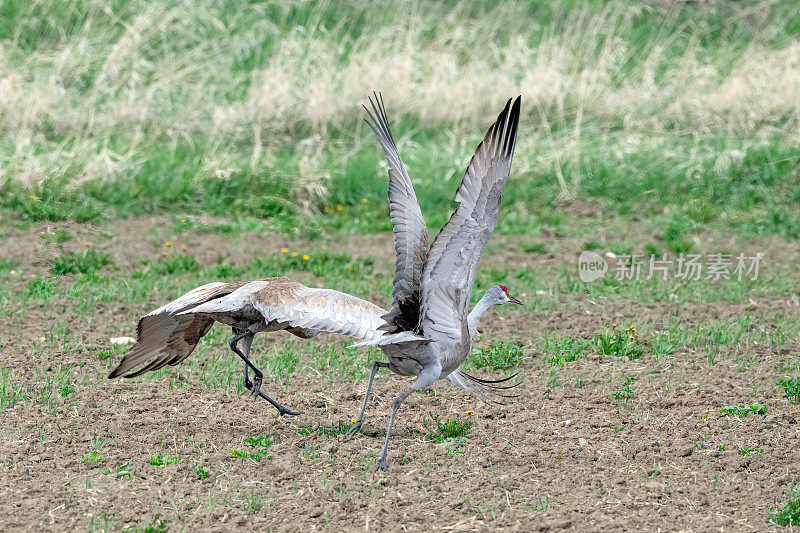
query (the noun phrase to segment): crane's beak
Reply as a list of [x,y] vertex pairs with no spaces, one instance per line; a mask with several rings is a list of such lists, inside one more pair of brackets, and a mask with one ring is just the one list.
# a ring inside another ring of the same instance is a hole
[[524,305],[521,301],[516,298],[512,296],[508,295],[509,299],[509,302],[512,303],[520,305]]

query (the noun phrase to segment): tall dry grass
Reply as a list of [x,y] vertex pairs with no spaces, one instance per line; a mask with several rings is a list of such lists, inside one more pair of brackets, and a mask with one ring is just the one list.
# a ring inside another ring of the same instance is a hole
[[[666,136],[723,137],[755,144],[779,135],[782,143],[797,145],[800,104],[800,43],[785,4],[770,2],[614,2],[566,7],[554,1],[535,8],[522,3],[454,3],[448,6],[396,1],[226,3],[210,0],[191,2],[141,0],[36,2],[3,4],[9,21],[4,29],[0,58],[0,181],[36,188],[48,180],[66,180],[74,189],[94,180],[124,179],[140,170],[155,142],[170,150],[179,145],[202,143],[202,174],[219,179],[269,163],[288,146],[297,151],[297,201],[309,203],[324,195],[330,159],[319,155],[335,145],[345,158],[364,135],[359,106],[373,90],[382,91],[393,121],[403,116],[419,127],[451,132],[453,146],[474,142],[476,129],[486,125],[508,97],[522,93],[527,125],[519,145],[517,173],[554,173],[565,197],[580,192],[581,161],[587,148],[605,142],[621,153],[653,146]],[[742,143],[717,149],[720,166],[742,151]],[[352,132],[355,138],[342,140],[343,132]]]

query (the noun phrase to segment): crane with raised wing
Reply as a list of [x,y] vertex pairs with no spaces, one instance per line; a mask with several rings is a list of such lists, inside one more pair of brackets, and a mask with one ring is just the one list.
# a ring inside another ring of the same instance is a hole
[[509,302],[521,304],[504,286],[496,285],[487,291],[470,313],[468,307],[479,263],[498,219],[501,195],[510,171],[518,131],[521,97],[508,101],[476,150],[455,196],[458,207],[432,243],[428,242],[427,229],[410,178],[402,161],[390,130],[382,98],[375,93],[366,121],[378,138],[388,161],[390,215],[393,228],[396,258],[391,311],[383,316],[387,323],[379,327],[387,333],[353,346],[371,345],[379,348],[387,357],[388,363],[374,362],[359,416],[346,438],[351,439],[360,429],[374,376],[381,367],[398,374],[416,377],[409,389],[394,400],[378,469],[385,469],[391,432],[397,411],[409,395],[444,378],[484,399],[490,394],[500,394],[502,380],[490,381],[478,379],[458,370],[469,354],[481,315],[491,306]]

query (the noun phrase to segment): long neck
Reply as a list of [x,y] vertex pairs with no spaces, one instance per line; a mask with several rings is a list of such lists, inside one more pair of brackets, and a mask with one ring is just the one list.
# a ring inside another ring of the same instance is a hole
[[470,337],[473,341],[477,338],[478,334],[477,328],[481,315],[494,304],[492,304],[487,301],[487,297],[485,293],[484,295],[474,308],[470,313],[467,320]]

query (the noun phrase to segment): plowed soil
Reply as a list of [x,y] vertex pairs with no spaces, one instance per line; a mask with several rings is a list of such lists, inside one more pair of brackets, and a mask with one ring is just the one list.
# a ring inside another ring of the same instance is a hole
[[[589,336],[614,323],[660,325],[679,315],[687,326],[749,313],[757,327],[768,328],[778,319],[800,320],[800,309],[783,301],[751,301],[744,304],[650,305],[565,298],[549,314],[519,309],[484,315],[482,347],[494,340],[518,340],[525,350],[518,397],[503,405],[486,405],[442,381],[434,387],[435,394],[413,394],[400,410],[391,442],[388,472],[375,471],[392,400],[409,385],[409,379],[380,373],[368,405],[366,431],[348,443],[342,435],[304,434],[302,427],[331,427],[356,417],[366,384],[298,372],[266,381],[263,389],[303,415],[277,418],[273,407],[230,390],[208,388],[194,376],[183,377],[180,366],[163,378],[113,382],[104,378],[119,356],[101,362],[89,347],[108,346],[108,338],[133,334],[136,319],[166,298],[155,293],[147,307],[106,302],[96,313],[79,317],[71,300],[30,305],[23,312],[10,301],[0,319],[0,367],[13,375],[42,380],[70,364],[75,392],[56,399],[54,408],[34,398],[0,410],[0,530],[126,529],[160,524],[172,530],[513,531],[767,531],[784,529],[768,522],[768,512],[790,496],[790,484],[800,469],[800,406],[788,403],[777,383],[780,367],[800,355],[799,339],[789,336],[782,345],[763,344],[746,347],[756,364],[744,364],[727,351],[712,365],[704,348],[681,348],[672,358],[659,362],[647,349],[638,360],[586,352],[581,359],[560,368],[554,384],[539,341],[543,334]],[[141,219],[105,228],[72,224],[76,242],[107,240],[117,268],[125,271],[144,250],[143,234],[159,221]],[[193,251],[201,265],[222,256],[250,260],[254,251],[277,250],[284,244],[281,236],[258,236],[230,239],[212,234],[197,236]],[[22,287],[50,253],[37,236],[44,225],[24,230],[8,229],[2,241],[9,257],[31,272],[18,281]],[[422,436],[435,417],[474,421],[466,443],[437,444]],[[382,270],[392,268],[391,236],[381,235],[341,242],[344,251],[378,257]],[[55,316],[68,321],[70,335],[79,337],[86,348],[65,350],[58,342],[39,350]],[[253,450],[242,439],[257,435],[270,436],[273,443],[262,460],[236,458],[230,450]],[[722,406],[767,403],[769,413],[741,418],[717,413]],[[628,402],[613,398],[623,374],[636,378]],[[543,259],[541,267],[556,270],[573,261],[572,252]],[[510,261],[536,263],[531,257],[497,255],[484,266],[501,268]],[[177,456],[177,464],[150,465],[151,456]],[[321,344],[338,342],[333,336],[320,336]],[[98,449],[103,462],[86,459]],[[198,464],[208,471],[208,477],[198,476]],[[256,343],[282,342],[263,336]]]

